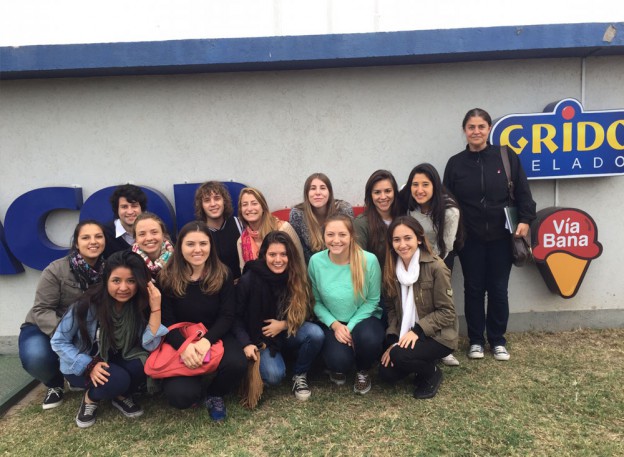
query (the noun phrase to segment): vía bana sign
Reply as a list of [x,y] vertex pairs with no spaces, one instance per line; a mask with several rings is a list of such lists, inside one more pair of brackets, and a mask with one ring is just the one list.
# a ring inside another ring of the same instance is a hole
[[519,114],[510,114],[496,121],[491,131],[490,140],[492,144],[506,145],[518,155],[529,179],[564,178],[573,178],[617,175],[624,174],[624,110],[585,111],[580,103],[574,99],[566,99],[546,106],[543,113]]

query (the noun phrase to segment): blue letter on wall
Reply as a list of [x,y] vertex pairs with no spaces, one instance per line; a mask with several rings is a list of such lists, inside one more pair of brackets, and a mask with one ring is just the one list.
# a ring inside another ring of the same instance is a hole
[[42,270],[51,262],[66,254],[67,248],[56,245],[50,241],[46,233],[45,224],[48,215],[53,211],[62,209],[79,210],[82,204],[82,189],[66,187],[50,187],[32,190],[18,197],[7,210],[5,221],[5,234],[8,245],[15,256],[24,264],[35,269]]
[[23,266],[21,264],[14,256],[8,248],[5,237],[4,228],[0,222],[0,275],[4,275],[15,274],[24,272]]

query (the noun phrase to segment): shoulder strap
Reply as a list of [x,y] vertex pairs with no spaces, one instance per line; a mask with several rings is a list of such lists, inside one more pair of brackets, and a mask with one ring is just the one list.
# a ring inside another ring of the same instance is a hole
[[514,184],[511,178],[511,173],[510,164],[507,146],[502,145],[500,148],[501,159],[502,159],[504,169],[508,183],[508,192],[510,200],[513,203],[515,199],[514,194]]

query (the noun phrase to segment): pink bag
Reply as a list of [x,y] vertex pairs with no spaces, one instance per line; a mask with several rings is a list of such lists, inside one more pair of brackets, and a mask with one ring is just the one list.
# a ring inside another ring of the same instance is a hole
[[168,331],[179,329],[186,339],[184,343],[176,350],[168,343],[163,340],[158,348],[153,351],[146,360],[144,370],[147,375],[155,379],[167,378],[177,376],[198,376],[216,371],[223,356],[224,350],[222,341],[220,340],[212,344],[201,367],[193,369],[189,369],[182,361],[180,356],[190,343],[198,341],[207,333],[207,328],[201,323],[181,322],[168,327]]

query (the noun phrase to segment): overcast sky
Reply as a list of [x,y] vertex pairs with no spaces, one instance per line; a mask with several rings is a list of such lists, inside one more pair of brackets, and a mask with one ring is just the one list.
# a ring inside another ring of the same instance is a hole
[[624,2],[620,0],[574,0],[560,1],[538,0],[507,1],[499,0],[441,0],[437,1],[411,0],[180,0],[176,1],[154,0],[113,0],[97,3],[86,0],[0,0],[0,46],[19,46],[24,45],[171,40],[176,39],[295,35],[483,27],[503,25],[519,25],[603,22],[624,24]]

